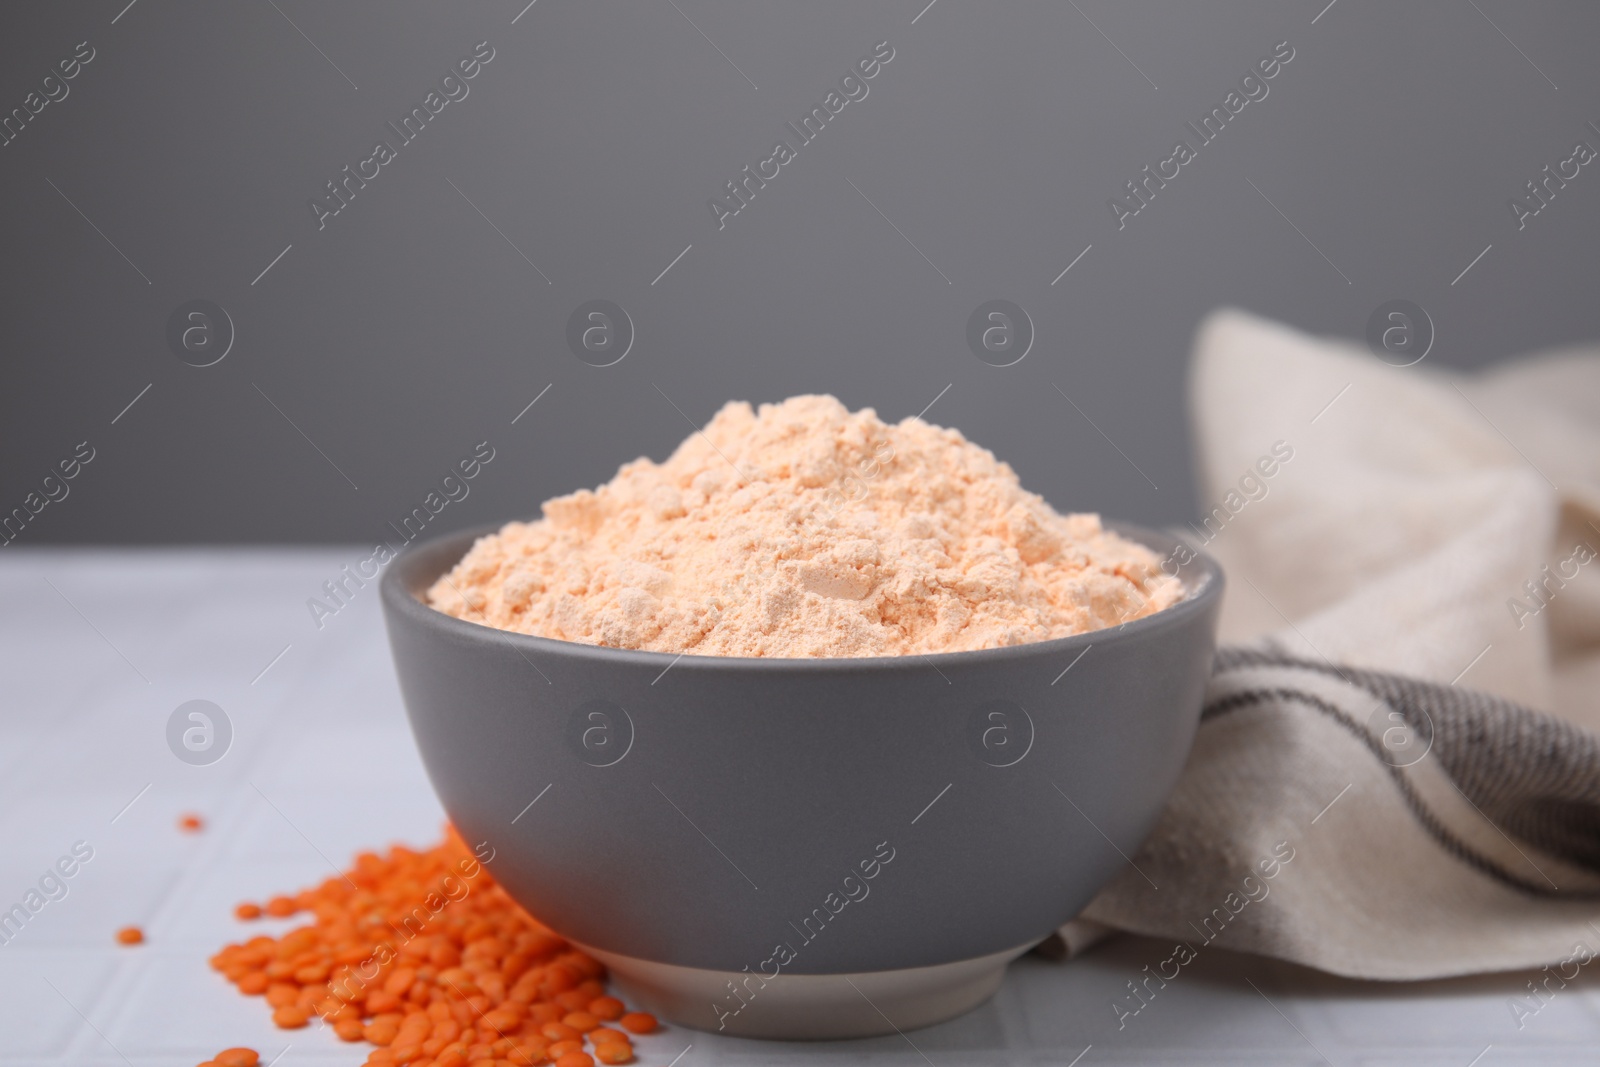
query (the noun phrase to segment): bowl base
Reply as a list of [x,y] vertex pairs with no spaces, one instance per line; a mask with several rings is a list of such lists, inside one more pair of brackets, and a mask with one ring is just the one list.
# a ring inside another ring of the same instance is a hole
[[996,991],[1008,963],[1033,947],[1031,942],[1008,950],[949,963],[896,970],[823,975],[784,974],[768,979],[750,973],[694,968],[648,961],[579,944],[580,948],[606,965],[626,1001],[665,1019],[690,1028],[742,1037],[793,1040],[843,1039],[879,1036],[932,1025],[959,1016],[986,1001]]

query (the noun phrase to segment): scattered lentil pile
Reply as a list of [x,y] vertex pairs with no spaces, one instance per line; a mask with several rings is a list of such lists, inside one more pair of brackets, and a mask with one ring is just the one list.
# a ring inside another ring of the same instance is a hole
[[452,829],[441,845],[422,851],[396,846],[385,855],[361,853],[350,870],[312,889],[237,908],[239,918],[312,914],[314,921],[277,937],[261,936],[224,947],[210,962],[245,994],[265,996],[278,1026],[294,1030],[321,1016],[342,1040],[371,1042],[367,1064],[448,1067],[552,1064],[563,1067],[632,1063],[635,1056],[629,1033],[651,1033],[658,1024],[652,1015],[627,1011],[621,1001],[606,994],[604,967],[533,919],[510,898]]

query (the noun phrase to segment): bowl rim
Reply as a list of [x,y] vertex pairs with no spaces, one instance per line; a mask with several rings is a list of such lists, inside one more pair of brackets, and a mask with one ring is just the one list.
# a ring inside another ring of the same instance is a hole
[[1186,596],[1166,609],[1111,627],[1059,638],[988,649],[866,657],[740,657],[615,648],[532,635],[457,618],[426,605],[420,593],[456,564],[477,540],[519,520],[511,519],[440,534],[405,546],[390,562],[380,580],[380,598],[385,612],[449,638],[476,643],[499,640],[519,652],[660,670],[675,664],[674,670],[796,671],[846,674],[861,672],[926,670],[928,666],[957,668],[979,664],[991,666],[1073,653],[1095,644],[1126,644],[1164,630],[1189,624],[1195,616],[1209,613],[1223,594],[1226,579],[1217,561],[1183,537],[1130,523],[1104,521],[1105,528],[1165,554],[1182,543],[1193,555],[1182,567],[1199,569],[1194,577],[1184,580]]

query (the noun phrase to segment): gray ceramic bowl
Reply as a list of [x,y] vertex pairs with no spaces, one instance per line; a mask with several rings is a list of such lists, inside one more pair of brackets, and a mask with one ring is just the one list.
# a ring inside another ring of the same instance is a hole
[[[1187,598],[1169,609],[1107,631],[995,650],[893,658],[777,660],[674,655],[596,647],[500,631],[437,613],[419,598],[487,529],[424,542],[390,565],[381,594],[404,701],[425,765],[448,814],[468,841],[490,843],[492,875],[542,922],[601,958],[634,1001],[690,1027],[772,1037],[851,1037],[929,1024],[969,1009],[992,993],[1007,963],[1079,911],[1136,850],[1155,822],[1189,752],[1211,663],[1223,576],[1203,555],[1183,567]],[[1140,528],[1116,528],[1166,556],[1177,542]]]

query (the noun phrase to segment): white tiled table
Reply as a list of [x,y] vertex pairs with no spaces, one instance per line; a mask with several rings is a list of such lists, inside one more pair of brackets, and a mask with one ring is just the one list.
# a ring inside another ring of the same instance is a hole
[[[318,882],[361,848],[436,841],[443,815],[425,779],[402,713],[372,585],[317,631],[304,602],[360,551],[85,551],[11,547],[0,555],[0,909],[10,908],[75,841],[88,841],[95,856],[0,951],[0,1064],[192,1064],[225,1046],[248,1043],[285,1067],[357,1064],[365,1055],[322,1030],[278,1031],[257,999],[240,997],[205,961],[220,945],[252,929],[230,917],[233,903]],[[678,1067],[718,1064],[1070,1064],[1263,1064],[1572,1065],[1600,1063],[1600,988],[1590,976],[1568,986],[1519,1032],[1507,1002],[1530,976],[1499,976],[1400,987],[1340,981],[1283,964],[1209,950],[1120,1032],[1111,1005],[1140,967],[1165,957],[1164,944],[1120,937],[1065,965],[1027,958],[1014,965],[996,999],[961,1019],[902,1037],[813,1046],[740,1041],[672,1028],[640,1041],[641,1063],[665,1065],[692,1043]],[[216,702],[229,714],[236,734],[226,758],[205,768],[182,764],[166,747],[165,724],[176,705],[196,697]],[[147,944],[130,949],[113,944],[113,931],[132,922],[146,929]],[[207,819],[204,833],[180,834],[174,820],[191,809]]]

